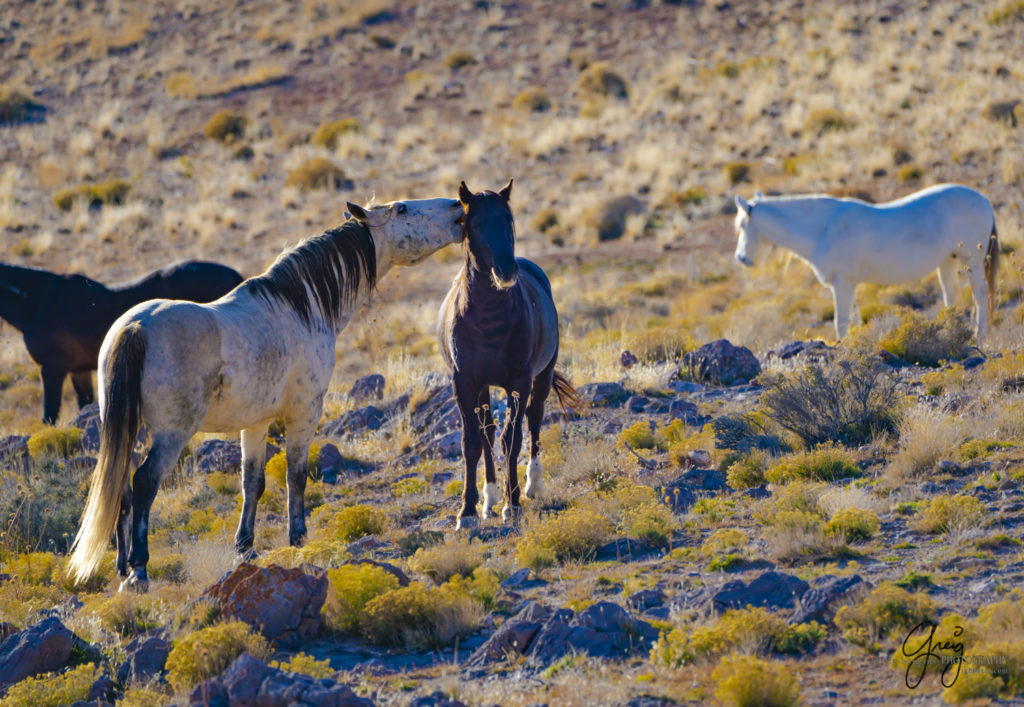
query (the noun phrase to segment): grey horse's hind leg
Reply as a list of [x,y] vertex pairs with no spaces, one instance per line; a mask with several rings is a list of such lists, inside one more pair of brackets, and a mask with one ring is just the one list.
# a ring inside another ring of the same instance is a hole
[[144,462],[135,472],[132,485],[132,508],[131,539],[128,562],[131,568],[131,573],[121,586],[121,590],[128,589],[144,592],[148,590],[149,581],[146,567],[149,558],[148,545],[148,527],[150,510],[158,489],[161,478],[174,467],[191,433],[160,433],[154,435],[153,444]]
[[115,538],[117,554],[116,559],[116,567],[118,575],[122,577],[128,577],[128,536],[130,528],[132,493],[130,486],[126,486],[115,528]]
[[242,560],[250,560],[254,555],[253,549],[255,520],[258,502],[265,489],[266,433],[267,425],[262,424],[241,431],[242,474],[242,484],[243,504],[235,540],[236,551]]

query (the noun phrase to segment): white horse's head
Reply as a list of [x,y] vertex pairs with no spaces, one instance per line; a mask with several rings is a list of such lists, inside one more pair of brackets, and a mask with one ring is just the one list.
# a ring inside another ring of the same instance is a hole
[[347,204],[348,211],[355,218],[370,228],[378,253],[378,261],[405,266],[415,265],[443,247],[461,240],[461,223],[462,209],[459,200],[446,198],[395,201],[386,204],[364,207],[351,203]]
[[754,207],[762,196],[759,191],[752,201],[748,202],[739,195],[734,196],[737,209],[735,223],[735,230],[737,238],[737,247],[735,253],[735,258],[739,263],[749,267],[753,265],[758,245],[757,235],[751,225],[752,213]]

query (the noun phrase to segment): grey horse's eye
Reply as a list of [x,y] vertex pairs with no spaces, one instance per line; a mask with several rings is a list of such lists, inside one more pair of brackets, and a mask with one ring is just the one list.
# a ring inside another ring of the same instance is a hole
[[400,215],[405,213],[407,208],[405,204],[403,203],[399,203],[396,208],[396,213]]

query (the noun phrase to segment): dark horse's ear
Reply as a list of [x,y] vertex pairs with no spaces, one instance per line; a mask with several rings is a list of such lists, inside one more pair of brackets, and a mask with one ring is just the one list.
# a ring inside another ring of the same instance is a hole
[[509,182],[498,192],[501,197],[507,202],[509,202],[513,183],[513,179],[510,178]]
[[348,201],[346,205],[351,216],[360,221],[365,221],[370,217],[364,208]]
[[460,201],[464,206],[468,206],[469,203],[473,195],[463,180],[460,184],[458,192]]

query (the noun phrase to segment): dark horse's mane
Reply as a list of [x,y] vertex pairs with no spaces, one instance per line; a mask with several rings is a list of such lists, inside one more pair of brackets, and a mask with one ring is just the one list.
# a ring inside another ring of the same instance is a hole
[[244,286],[253,294],[270,303],[277,301],[291,307],[308,327],[314,322],[314,306],[318,307],[329,324],[335,328],[344,308],[353,301],[363,281],[371,291],[376,285],[377,278],[375,245],[369,227],[356,219],[350,219],[340,226],[308,239],[283,252],[265,273],[246,281]]

